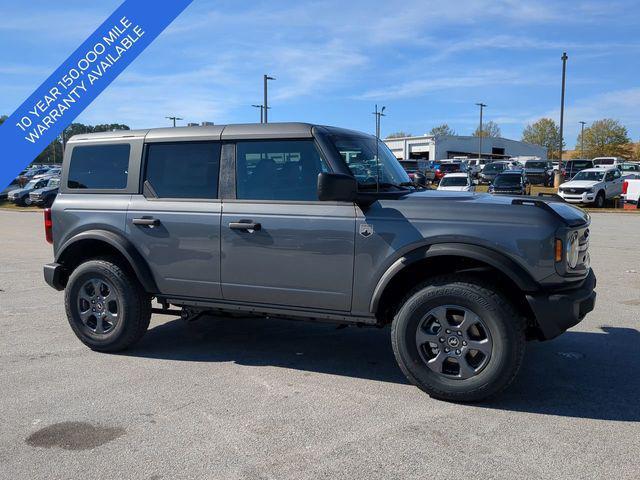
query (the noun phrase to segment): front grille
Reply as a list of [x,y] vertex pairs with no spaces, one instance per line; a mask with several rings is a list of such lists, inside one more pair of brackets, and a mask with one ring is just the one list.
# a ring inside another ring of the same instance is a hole
[[588,191],[590,189],[584,188],[562,188],[562,193],[571,194],[582,194]]

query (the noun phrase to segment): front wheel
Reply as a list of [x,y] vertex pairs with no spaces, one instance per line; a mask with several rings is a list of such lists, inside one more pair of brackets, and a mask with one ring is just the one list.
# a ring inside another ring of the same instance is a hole
[[594,203],[596,208],[603,208],[605,204],[605,195],[603,192],[599,192],[597,195]]
[[394,319],[391,332],[393,349],[397,362],[409,381],[436,399],[462,402],[479,401],[500,392],[511,383],[520,368],[525,348],[524,320],[507,300],[493,288],[486,288],[477,278],[462,276],[444,276],[432,280],[416,289],[403,304]]
[[72,329],[78,338],[93,350],[105,352],[113,352],[125,349],[137,342],[147,330],[151,315],[151,299],[145,292],[135,276],[118,265],[117,261],[106,259],[97,259],[84,262],[74,270],[70,277],[65,290],[65,304],[68,320]]

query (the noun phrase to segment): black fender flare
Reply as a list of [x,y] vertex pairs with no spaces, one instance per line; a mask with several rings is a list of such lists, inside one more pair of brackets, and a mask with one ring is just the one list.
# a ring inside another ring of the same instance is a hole
[[72,246],[84,241],[91,240],[96,240],[104,242],[117,250],[126,260],[147,293],[157,293],[158,289],[152,274],[145,260],[133,244],[122,235],[108,230],[95,229],[78,233],[67,240],[64,243],[58,250],[55,261],[64,265],[65,255]]
[[476,245],[461,243],[440,243],[422,246],[405,253],[391,264],[379,279],[372,296],[370,303],[370,313],[376,313],[379,302],[387,286],[398,273],[414,263],[429,258],[448,256],[453,256],[470,258],[485,263],[503,273],[523,292],[533,292],[539,290],[539,285],[524,268],[500,252]]

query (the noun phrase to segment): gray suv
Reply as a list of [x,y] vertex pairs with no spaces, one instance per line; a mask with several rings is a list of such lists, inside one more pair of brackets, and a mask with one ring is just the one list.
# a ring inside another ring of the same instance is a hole
[[594,308],[596,279],[589,266],[589,215],[559,200],[468,193],[415,190],[407,174],[384,143],[372,136],[344,129],[299,123],[275,123],[161,129],[77,135],[67,143],[59,193],[51,209],[45,211],[45,231],[54,248],[55,261],[43,267],[46,282],[64,293],[69,325],[81,341],[96,351],[115,352],[131,346],[144,335],[152,313],[177,314],[189,320],[207,312],[308,319],[364,326],[389,327],[396,360],[409,380],[435,398],[456,401],[476,401],[501,391],[513,380],[522,362],[526,339],[552,339],[577,323]]

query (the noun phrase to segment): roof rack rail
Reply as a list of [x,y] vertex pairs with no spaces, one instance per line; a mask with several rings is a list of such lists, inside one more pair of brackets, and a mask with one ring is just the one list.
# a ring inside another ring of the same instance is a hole
[[556,193],[540,192],[536,195],[539,197],[546,197],[553,200],[564,202],[566,202],[566,200],[562,197]]

